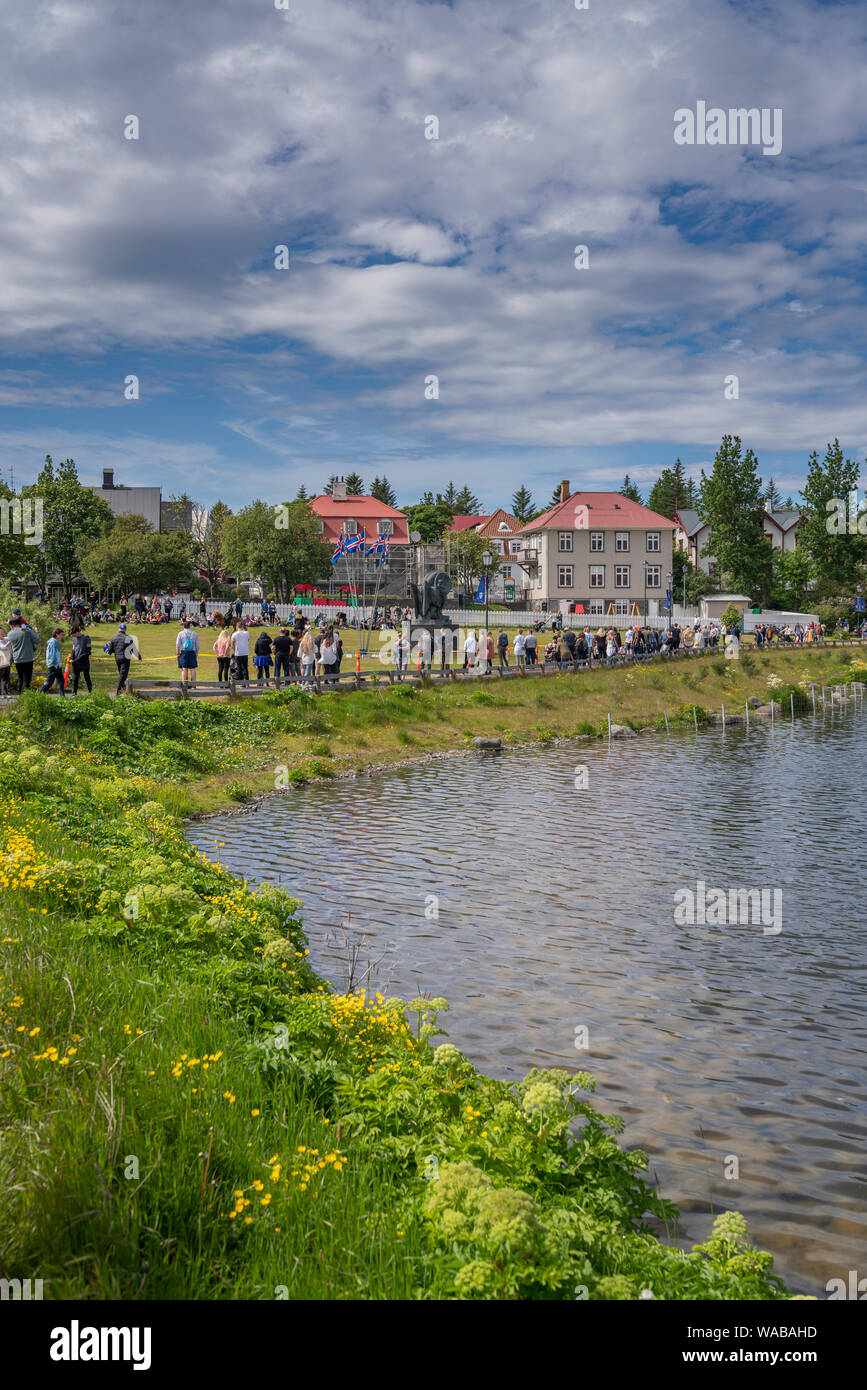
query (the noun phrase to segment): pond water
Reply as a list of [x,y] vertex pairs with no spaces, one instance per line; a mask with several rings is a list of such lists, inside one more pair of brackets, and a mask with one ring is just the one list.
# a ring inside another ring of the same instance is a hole
[[[313,964],[339,986],[369,969],[374,988],[411,997],[419,991],[447,996],[452,1011],[441,1019],[451,1038],[480,1068],[504,1078],[519,1077],[535,1065],[587,1069],[597,1078],[596,1104],[625,1118],[624,1144],[648,1151],[650,1175],[681,1209],[680,1240],[705,1239],[716,1211],[738,1208],[795,1292],[824,1296],[827,1279],[867,1273],[867,1175],[867,1026],[864,991],[867,944],[862,827],[867,765],[863,708],[850,708],[745,731],[728,730],[470,756],[277,795],[247,813],[203,821],[190,829],[192,843],[254,882],[280,882],[301,899]],[[699,895],[714,888],[766,890],[764,920],[688,921],[685,892]]]

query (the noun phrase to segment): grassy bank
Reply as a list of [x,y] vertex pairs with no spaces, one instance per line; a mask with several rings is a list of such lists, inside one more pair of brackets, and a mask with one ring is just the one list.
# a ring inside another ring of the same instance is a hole
[[674,1209],[643,1180],[644,1156],[619,1147],[620,1121],[592,1107],[592,1078],[584,1073],[534,1072],[517,1088],[484,1076],[436,1030],[448,1026],[444,1000],[389,1001],[337,995],[309,969],[297,902],[273,887],[254,892],[185,843],[179,817],[291,780],[463,745],[477,733],[498,733],[507,741],[596,732],[608,714],[640,726],[743,699],[810,678],[825,684],[852,677],[852,653],[785,653],[734,663],[718,659],[475,688],[394,690],[320,699],[291,691],[242,705],[24,698],[0,722],[0,897],[0,1277],[44,1279],[46,1298],[565,1298],[738,1298],[785,1297],[736,1214],[719,1217],[709,1242],[688,1252],[658,1241],[646,1221],[676,1230]]

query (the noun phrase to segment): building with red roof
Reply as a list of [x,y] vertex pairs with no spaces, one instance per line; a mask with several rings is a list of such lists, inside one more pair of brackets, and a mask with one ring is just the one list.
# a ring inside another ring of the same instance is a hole
[[515,558],[530,574],[529,596],[534,605],[583,612],[596,617],[640,617],[662,614],[672,567],[672,539],[676,526],[675,522],[618,493],[580,491],[572,495],[568,481],[561,483],[561,500],[518,532],[523,544]]

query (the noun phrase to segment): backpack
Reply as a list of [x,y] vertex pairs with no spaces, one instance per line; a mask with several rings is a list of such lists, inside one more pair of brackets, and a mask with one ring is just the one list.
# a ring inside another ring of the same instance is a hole
[[192,635],[190,635],[185,638],[182,650],[185,652],[193,652],[195,649],[195,644]]

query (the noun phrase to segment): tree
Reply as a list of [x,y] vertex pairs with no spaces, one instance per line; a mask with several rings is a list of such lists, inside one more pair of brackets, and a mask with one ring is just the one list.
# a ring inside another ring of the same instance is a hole
[[696,507],[698,501],[697,488],[694,480],[688,477],[682,461],[678,457],[672,468],[665,468],[651,488],[647,504],[650,509],[673,520],[677,509]]
[[[833,597],[851,589],[859,563],[864,560],[867,543],[863,531],[856,520],[855,534],[851,534],[849,524],[850,494],[856,494],[860,470],[859,462],[844,457],[840,442],[836,439],[827,445],[825,457],[821,462],[816,450],[810,455],[806,483],[803,490],[804,516],[799,528],[799,541],[809,557],[815,582],[822,597]],[[842,512],[844,519],[842,527],[837,520]]]
[[144,516],[123,515],[116,518],[110,531],[95,542],[82,558],[82,568],[90,584],[99,591],[132,592],[151,592],[179,587],[192,582],[192,546],[189,534],[181,529],[168,532],[154,532]]
[[71,458],[55,466],[50,455],[46,455],[45,462],[34,484],[22,490],[26,495],[43,500],[43,544],[42,548],[43,590],[50,571],[59,572],[65,597],[71,597],[73,582],[80,571],[83,552],[103,533],[111,528],[115,519],[108,505],[92,491],[79,483],[76,466]]
[[561,485],[559,482],[555,487],[551,498],[546,509],[544,510],[549,510],[558,505],[561,501]]
[[771,606],[782,611],[804,611],[804,596],[810,582],[810,559],[802,547],[788,553],[779,547],[773,551],[773,574],[771,598]]
[[642,503],[642,496],[636,484],[632,481],[627,473],[619,490],[619,494],[640,504]]
[[234,515],[227,518],[224,525],[224,543],[228,565],[237,576],[248,575],[262,582],[270,592],[278,594],[282,601],[288,601],[293,587],[298,584],[320,582],[330,571],[331,548],[322,539],[319,520],[306,501],[295,501],[274,506],[258,499]]
[[454,482],[450,480],[443,496],[443,500],[450,509],[450,515],[457,515],[457,503],[458,493],[455,487]]
[[780,509],[782,498],[773,478],[771,478],[766,485],[763,494],[763,498],[766,509],[770,512]]
[[480,513],[480,502],[472,492],[466,483],[457,494],[455,500],[455,515],[475,515]]
[[530,490],[522,483],[513,494],[511,499],[512,515],[523,524],[529,521],[534,515],[534,505]]
[[395,492],[385,475],[382,478],[376,477],[371,485],[370,496],[377,499],[384,504],[393,508],[397,507],[397,501]]
[[40,512],[34,497],[17,498],[5,481],[0,481],[0,501],[3,511],[3,521],[0,530],[0,575],[12,583],[36,578],[40,574],[41,549],[44,533],[44,519],[40,522]]
[[446,528],[451,524],[453,515],[451,509],[445,502],[439,493],[434,501],[432,494],[426,493],[422,501],[405,508],[409,531],[417,530],[421,536],[422,542],[427,544],[440,540]]
[[489,573],[495,573],[500,567],[500,557],[487,539],[473,530],[450,533],[449,544],[449,565],[453,581],[461,588],[467,590],[474,589],[476,581],[485,569],[482,557],[487,550],[491,553],[492,561],[488,569]]
[[702,597],[716,591],[717,585],[713,577],[693,565],[686,550],[675,547],[672,554],[672,578],[673,602],[683,603],[685,593],[685,605],[695,607]]
[[346,475],[345,482],[348,495],[364,495],[364,481],[360,474],[353,471]]
[[323,488],[323,495],[332,496],[335,483],[339,482],[341,480],[335,474],[331,474]]
[[766,601],[770,593],[772,570],[772,546],[763,529],[764,509],[761,482],[757,470],[757,458],[751,449],[743,453],[740,437],[726,434],[723,438],[710,475],[702,474],[701,497],[702,514],[709,527],[708,542],[702,554],[714,556],[720,573],[735,590]]
[[302,482],[297,491],[295,500],[301,500],[306,501],[309,497],[308,491],[304,483]]
[[213,598],[215,585],[225,578],[226,568],[224,531],[226,523],[231,514],[229,509],[222,501],[218,501],[207,511],[200,504],[194,504],[193,513],[192,550],[195,567],[208,583],[210,593]]

